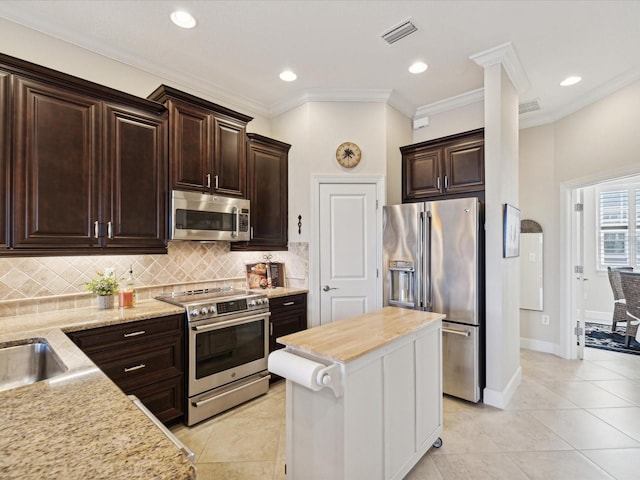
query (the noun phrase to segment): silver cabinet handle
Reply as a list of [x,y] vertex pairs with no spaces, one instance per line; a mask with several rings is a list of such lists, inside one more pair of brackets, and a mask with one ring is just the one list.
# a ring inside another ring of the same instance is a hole
[[437,190],[440,191],[441,189],[440,181],[440,177],[438,177],[437,180]]
[[290,306],[295,304],[295,302],[293,301],[289,301],[291,302],[287,302],[283,303],[283,306]]
[[94,238],[98,239],[99,237],[99,223],[100,222],[96,221],[94,223]]
[[254,232],[253,227],[250,227],[250,239],[253,239],[254,235]]
[[321,289],[326,292],[331,290],[335,290],[339,288],[335,287],[330,287],[327,285],[326,285]]
[[211,186],[211,175],[209,172],[207,175],[206,173],[207,184],[207,188],[210,188]]
[[215,189],[217,190],[219,187],[219,175],[215,175],[214,180],[215,178]]
[[446,174],[444,178],[444,183],[445,189],[446,191],[449,187],[448,177]]
[[125,368],[124,367],[124,372],[127,373],[129,372],[138,370],[146,367],[146,365],[144,364],[140,364],[133,367]]
[[143,330],[140,330],[142,331],[138,331],[129,333],[125,333],[122,335],[126,338],[127,337],[133,337],[145,334],[147,332]]
[[269,326],[270,332],[270,336],[273,336],[273,323],[270,322]]
[[444,333],[457,335],[467,337],[469,337],[471,333],[468,331],[459,330],[446,328],[443,328],[442,331]]
[[108,237],[109,239],[113,239],[113,225],[111,221],[110,220],[107,224],[108,233]]

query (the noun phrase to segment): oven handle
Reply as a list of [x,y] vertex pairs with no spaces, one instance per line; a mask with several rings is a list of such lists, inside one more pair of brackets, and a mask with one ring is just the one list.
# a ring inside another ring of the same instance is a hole
[[263,319],[267,319],[271,314],[270,312],[264,312],[259,314],[246,317],[238,318],[222,322],[209,323],[205,325],[192,326],[191,329],[197,332],[201,332],[215,330],[232,326],[248,323],[255,320],[265,318]]
[[[241,389],[249,387],[260,382],[264,381],[265,376],[262,376],[257,379],[238,386],[237,388],[228,391],[211,397],[201,401],[195,401],[191,402],[192,406],[199,407],[209,402],[214,400],[218,400],[223,397],[234,393]],[[266,375],[266,377],[271,378],[271,375]]]

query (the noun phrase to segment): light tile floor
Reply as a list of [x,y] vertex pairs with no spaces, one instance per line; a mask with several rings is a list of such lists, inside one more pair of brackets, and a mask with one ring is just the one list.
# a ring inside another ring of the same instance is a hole
[[[521,350],[522,382],[507,408],[502,410],[483,405],[476,405],[445,397],[443,443],[440,449],[431,449],[407,476],[405,480],[528,480],[605,479],[640,480],[640,357],[586,348],[585,361],[568,361],[553,355]],[[177,426],[171,430],[195,451],[199,480],[284,480],[285,434],[284,422],[285,384],[280,382],[273,385],[267,394],[193,427]]]

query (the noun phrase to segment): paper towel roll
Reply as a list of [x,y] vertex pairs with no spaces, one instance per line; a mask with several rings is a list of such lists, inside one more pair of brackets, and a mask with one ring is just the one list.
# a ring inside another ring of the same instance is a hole
[[323,388],[323,385],[318,385],[317,380],[318,372],[326,367],[325,365],[288,352],[284,350],[276,350],[269,355],[268,360],[268,370],[271,372],[281,376],[305,387],[313,391],[318,391]]

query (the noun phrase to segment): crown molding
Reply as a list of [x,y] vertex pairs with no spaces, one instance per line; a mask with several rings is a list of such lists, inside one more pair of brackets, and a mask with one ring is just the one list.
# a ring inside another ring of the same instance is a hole
[[428,116],[463,107],[472,104],[482,102],[484,101],[484,88],[480,88],[465,93],[423,106],[417,108],[414,118],[416,120]]
[[469,58],[484,68],[497,64],[502,64],[510,78],[519,95],[526,93],[531,87],[528,77],[523,67],[511,42],[507,42],[487,50],[471,55]]
[[274,117],[309,102],[341,102],[346,103],[350,102],[365,103],[385,103],[392,106],[409,118],[413,117],[414,108],[406,101],[392,90],[384,89],[312,89],[300,92],[297,96],[272,104],[268,111],[267,116]]

